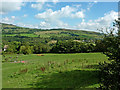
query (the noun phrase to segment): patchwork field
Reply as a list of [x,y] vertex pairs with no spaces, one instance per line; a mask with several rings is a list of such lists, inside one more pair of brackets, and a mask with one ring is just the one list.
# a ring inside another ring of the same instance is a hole
[[2,24],[2,36],[5,41],[5,38],[9,37],[13,37],[17,38],[15,37],[19,38],[18,37],[20,38],[20,36],[25,38],[24,36],[28,37],[31,38],[29,37],[36,38],[47,38],[47,39],[51,37],[51,40],[55,40],[57,39],[61,40],[62,38],[66,40],[71,39],[69,38],[76,40],[92,39],[98,39],[102,38],[103,34],[102,34],[98,32],[86,31],[82,30],[78,30],[64,29],[32,29],[28,28],[20,27],[10,24]]
[[22,55],[18,54],[18,55],[13,54],[11,55],[5,55],[5,57],[3,57],[3,61],[6,60],[7,60],[7,62],[3,62],[2,67],[2,79],[3,88],[77,88],[75,89],[82,88],[95,88],[99,86],[99,82],[98,78],[99,72],[98,66],[99,62],[102,62],[107,61],[107,57],[101,53],[77,53],[73,54],[38,54]]

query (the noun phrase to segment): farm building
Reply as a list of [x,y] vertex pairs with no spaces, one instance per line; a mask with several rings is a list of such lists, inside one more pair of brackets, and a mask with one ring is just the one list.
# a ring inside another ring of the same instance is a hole
[[8,47],[8,45],[4,45],[4,51],[6,51]]

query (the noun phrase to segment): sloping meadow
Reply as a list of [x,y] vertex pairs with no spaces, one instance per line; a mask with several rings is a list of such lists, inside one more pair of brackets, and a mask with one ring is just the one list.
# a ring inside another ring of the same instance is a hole
[[99,86],[99,82],[98,78],[99,74],[98,64],[101,62],[107,61],[107,57],[101,53],[79,53],[81,54],[75,53],[77,54],[34,54],[26,55],[18,54],[14,55],[16,54],[9,55],[11,54],[6,55],[3,59],[8,58],[8,61],[4,62],[3,63],[3,68],[2,66],[3,74],[3,88],[83,88],[95,88]]

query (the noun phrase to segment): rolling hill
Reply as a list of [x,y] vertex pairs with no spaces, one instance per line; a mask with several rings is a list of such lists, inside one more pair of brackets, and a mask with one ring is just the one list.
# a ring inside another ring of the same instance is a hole
[[78,30],[62,29],[43,29],[29,28],[21,27],[10,24],[6,24],[2,23],[2,36],[5,37],[19,37],[17,36],[21,37],[20,36],[25,38],[26,37],[30,37],[28,38],[33,37],[34,37],[38,38],[36,37],[43,38],[49,38],[53,40],[63,39],[68,40],[68,39],[81,40],[85,40],[83,39],[87,40],[92,39],[92,40],[99,39],[102,37],[102,34],[97,32],[90,31]]

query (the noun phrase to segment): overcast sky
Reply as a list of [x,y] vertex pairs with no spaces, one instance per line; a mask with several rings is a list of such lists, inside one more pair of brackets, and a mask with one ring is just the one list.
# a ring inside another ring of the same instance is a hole
[[96,1],[90,2],[58,2],[58,0],[52,0],[55,2],[47,2],[47,0],[42,0],[42,2],[21,2],[23,1],[17,2],[4,2],[0,3],[0,15],[1,13],[2,17],[0,17],[0,22],[18,25],[18,26],[36,28],[42,28],[46,29],[51,28],[62,28],[84,30],[90,30],[95,31],[100,28],[104,27],[108,27],[112,26],[112,22],[118,17],[118,2],[100,2]]

